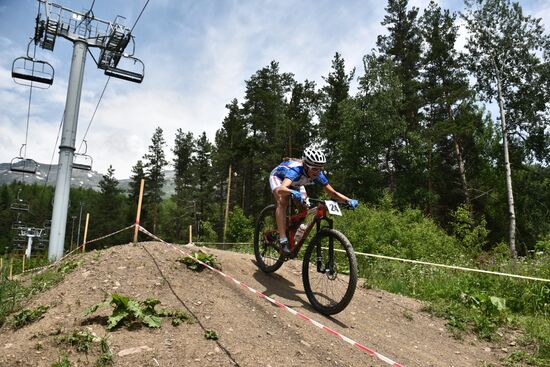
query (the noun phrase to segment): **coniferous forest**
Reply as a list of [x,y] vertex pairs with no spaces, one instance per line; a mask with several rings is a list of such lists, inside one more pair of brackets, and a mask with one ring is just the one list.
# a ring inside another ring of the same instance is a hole
[[[308,80],[298,80],[275,60],[259,69],[245,81],[245,94],[227,102],[226,115],[212,142],[204,133],[197,135],[181,129],[170,138],[158,127],[145,154],[133,167],[129,192],[120,190],[112,167],[101,182],[100,192],[78,189],[72,190],[66,242],[76,242],[74,217],[79,215],[81,204],[92,217],[89,238],[114,231],[133,222],[141,178],[145,178],[145,195],[141,224],[169,241],[187,242],[189,225],[194,225],[194,235],[205,240],[249,240],[250,230],[237,230],[233,227],[250,228],[254,218],[264,206],[272,201],[268,181],[269,171],[285,157],[300,157],[305,146],[314,144],[323,148],[328,157],[326,173],[335,189],[374,207],[389,197],[394,210],[416,209],[451,235],[459,212],[470,227],[484,229],[478,247],[485,252],[505,243],[512,256],[548,250],[550,239],[550,38],[539,20],[523,13],[520,5],[506,0],[467,0],[461,13],[452,13],[432,2],[423,10],[410,6],[406,0],[389,0],[382,24],[388,32],[377,37],[376,48],[365,52],[362,69],[350,69],[340,52],[333,54],[331,66],[320,85]],[[40,225],[50,219],[52,194],[51,188],[14,183],[0,189],[0,245],[7,251],[14,236],[9,226],[23,218],[9,209],[19,195],[29,201],[33,210],[26,220]],[[166,182],[164,169],[175,169],[175,194],[167,196],[163,190]],[[463,24],[466,38],[464,47],[458,48],[459,23]],[[175,161],[167,162],[165,151],[171,139]],[[225,206],[229,195],[229,229],[224,233]],[[127,242],[129,235],[122,235],[114,242]],[[316,196],[320,192],[313,189],[309,195]]]

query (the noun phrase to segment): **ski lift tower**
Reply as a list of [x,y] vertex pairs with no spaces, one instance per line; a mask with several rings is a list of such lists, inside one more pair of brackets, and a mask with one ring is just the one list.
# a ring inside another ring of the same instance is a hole
[[[72,10],[60,5],[43,0],[39,0],[39,11],[36,21],[34,40],[44,49],[53,51],[57,38],[61,37],[73,42],[73,52],[66,101],[62,134],[59,154],[58,173],[55,192],[48,255],[50,262],[60,259],[63,255],[70,188],[70,181],[73,164],[77,126],[85,63],[86,55],[89,48],[99,48],[99,57],[96,63],[99,69],[103,69],[106,75],[130,81],[139,83],[143,80],[144,72],[144,66],[142,62],[133,56],[134,41],[130,30],[123,25],[124,17],[117,16],[113,22],[96,19],[91,10],[84,13]],[[125,53],[126,48],[131,41],[133,46],[130,54]],[[43,4],[44,14],[39,13]],[[122,64],[130,68],[118,66],[122,60]]]

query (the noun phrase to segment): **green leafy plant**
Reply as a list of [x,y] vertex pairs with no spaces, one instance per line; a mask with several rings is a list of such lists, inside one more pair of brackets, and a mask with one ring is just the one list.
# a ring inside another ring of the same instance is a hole
[[221,266],[215,259],[213,255],[210,255],[202,251],[193,252],[188,256],[184,256],[176,260],[186,265],[190,269],[199,272],[203,270],[206,267],[195,260],[198,260],[215,268],[221,270]]
[[87,353],[90,350],[91,344],[94,338],[90,332],[82,330],[77,330],[71,334],[63,336],[59,338],[59,342],[73,346],[79,352],[83,352]]
[[64,355],[60,357],[59,357],[58,361],[53,363],[51,366],[52,367],[71,367],[71,363],[67,356],[68,355]]
[[173,326],[178,326],[183,322],[190,322],[191,320],[191,316],[186,312],[182,310],[177,311],[169,310],[163,310],[159,312],[159,315],[165,317],[172,317],[172,321],[171,322]]
[[204,334],[205,338],[209,340],[217,340],[218,338],[218,337],[217,333],[213,330],[206,330]]
[[64,263],[58,268],[58,272],[62,273],[63,274],[67,274],[69,273],[78,267],[80,264],[79,262],[69,261],[65,263]]
[[41,305],[33,309],[24,309],[14,315],[13,325],[16,330],[35,321],[43,317],[49,308],[48,306]]
[[144,301],[138,301],[122,295],[112,294],[111,300],[107,300],[91,306],[86,309],[83,316],[87,316],[97,310],[98,308],[106,306],[113,306],[114,308],[112,315],[108,319],[107,330],[111,330],[122,325],[128,325],[134,322],[139,321],[144,325],[151,328],[159,328],[161,325],[160,315],[155,311],[155,306],[161,302],[156,299],[149,298]]
[[497,328],[512,320],[508,315],[506,304],[506,300],[502,298],[494,296],[489,296],[484,293],[479,293],[473,296],[466,296],[467,302],[476,312],[473,317],[474,323],[479,334],[482,338],[490,340],[492,339]]
[[112,366],[114,362],[112,351],[109,345],[107,336],[105,337],[100,340],[101,353],[93,367],[99,367]]

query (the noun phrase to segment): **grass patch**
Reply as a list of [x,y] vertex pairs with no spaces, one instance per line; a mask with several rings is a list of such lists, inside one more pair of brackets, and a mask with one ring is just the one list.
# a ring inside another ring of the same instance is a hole
[[59,266],[54,268],[48,269],[40,274],[32,275],[28,278],[24,278],[16,280],[12,280],[8,279],[5,266],[0,275],[0,327],[4,324],[9,315],[21,309],[21,304],[33,295],[41,293],[57,284],[63,279],[65,275],[71,272],[78,267],[80,263],[76,261],[65,261]]
[[77,330],[71,334],[63,336],[58,339],[60,343],[69,345],[75,348],[76,352],[82,352],[86,353],[90,350],[92,341],[93,341],[94,337],[90,332],[82,330]]

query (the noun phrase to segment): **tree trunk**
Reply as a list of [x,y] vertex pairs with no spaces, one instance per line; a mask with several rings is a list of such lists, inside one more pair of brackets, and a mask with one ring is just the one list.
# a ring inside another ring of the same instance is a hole
[[232,167],[230,163],[229,168],[227,186],[227,192],[225,210],[225,214],[223,232],[223,241],[225,244],[226,238],[226,234],[228,222],[228,216],[230,200],[231,181],[232,173]]
[[[461,152],[460,145],[457,138],[454,133],[452,137],[455,153],[459,168],[459,172],[461,179],[463,189],[463,193],[465,198],[466,203],[470,209],[470,212],[473,219],[473,209],[470,195],[467,183],[467,180],[465,170],[465,166]],[[454,122],[454,120],[451,109],[450,104],[447,107],[448,116],[449,120]]]
[[511,166],[510,165],[508,142],[508,131],[506,123],[500,77],[498,73],[498,69],[496,69],[496,78],[498,94],[498,101],[500,113],[504,155],[505,172],[508,204],[509,210],[509,245],[513,258],[517,257],[517,253],[515,243],[515,236],[516,222],[513,193],[512,184]]

